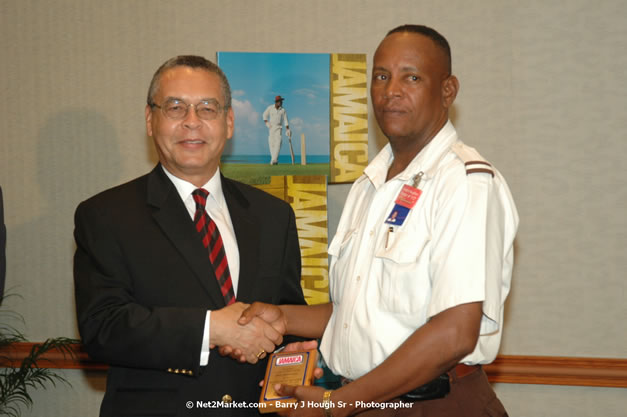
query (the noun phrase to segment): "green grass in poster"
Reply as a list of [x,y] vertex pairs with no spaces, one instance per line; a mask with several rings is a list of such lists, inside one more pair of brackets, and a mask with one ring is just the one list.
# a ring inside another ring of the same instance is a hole
[[273,165],[265,164],[235,164],[223,163],[220,168],[222,172],[226,177],[245,183],[254,185],[263,184],[270,184],[270,176],[305,175],[309,176],[318,175],[329,175],[329,163],[319,164],[298,165],[284,164]]

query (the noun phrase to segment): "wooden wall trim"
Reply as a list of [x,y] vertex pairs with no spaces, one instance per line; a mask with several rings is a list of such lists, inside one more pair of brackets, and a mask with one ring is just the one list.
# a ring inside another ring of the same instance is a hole
[[528,384],[587,386],[627,388],[627,359],[571,357],[535,356],[499,355],[493,363],[485,366],[485,370],[491,382]]
[[[498,383],[560,385],[627,388],[627,359],[541,356],[511,355],[501,355],[492,364],[484,366],[490,382]],[[81,345],[74,345],[72,349],[74,353],[73,357],[56,350],[46,354],[40,363],[40,367],[62,369],[77,369],[103,371],[108,369],[108,365],[91,360]],[[19,343],[9,347],[0,348],[0,367],[19,366],[22,360],[32,349],[34,343]]]
[[[71,355],[58,349],[52,350],[43,355],[39,363],[40,368],[69,369],[99,370],[104,371],[108,370],[108,365],[94,361],[89,357],[81,344],[70,345]],[[7,347],[0,347],[0,367],[17,367],[28,354],[36,343],[16,343]]]

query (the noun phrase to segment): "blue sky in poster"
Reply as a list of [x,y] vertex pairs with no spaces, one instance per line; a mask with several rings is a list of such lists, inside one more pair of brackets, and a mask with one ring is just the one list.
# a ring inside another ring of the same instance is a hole
[[[308,158],[314,155],[325,155],[328,163],[329,146],[329,54],[262,53],[218,52],[218,64],[228,77],[232,92],[233,107],[235,114],[235,133],[233,139],[227,143],[224,154],[241,156],[248,155],[266,155],[269,162],[268,131],[262,120],[262,115],[267,106],[274,104],[274,97],[280,95],[285,98],[283,105],[287,112],[290,127],[293,134],[292,141],[295,154],[300,155],[300,134],[305,133]],[[284,130],[280,155],[290,155],[288,141]]]

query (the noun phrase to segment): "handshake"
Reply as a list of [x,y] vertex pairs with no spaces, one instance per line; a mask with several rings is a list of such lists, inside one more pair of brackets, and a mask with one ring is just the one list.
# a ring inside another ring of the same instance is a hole
[[[212,348],[218,347],[219,353],[224,356],[228,356],[240,362],[256,363],[270,353],[283,342],[283,335],[287,333],[303,337],[320,337],[332,311],[331,303],[313,306],[275,305],[256,302],[249,304],[237,302],[222,309],[211,312],[210,344]],[[297,386],[285,384],[275,384],[273,388],[279,396],[295,398],[298,404],[319,404],[309,409],[285,410],[278,415],[292,416],[297,414],[301,417],[307,415],[320,415],[320,407],[324,401],[331,401],[330,391],[318,386]],[[284,352],[293,352],[318,348],[316,339],[307,341],[291,343],[285,346]],[[316,367],[313,371],[313,378],[318,379],[323,376],[323,370]],[[265,382],[261,381],[260,386]]]
[[[254,364],[275,350],[276,346],[280,345],[287,330],[287,318],[279,306],[256,302],[251,305],[237,302],[222,309],[211,312],[210,335],[210,348],[218,347],[221,355],[230,357],[241,362],[247,362]],[[296,343],[289,345],[289,350],[311,349],[318,345],[314,340],[310,342]]]

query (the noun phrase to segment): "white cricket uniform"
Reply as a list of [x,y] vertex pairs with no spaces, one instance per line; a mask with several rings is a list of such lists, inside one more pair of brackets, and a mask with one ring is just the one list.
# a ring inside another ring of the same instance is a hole
[[262,117],[269,129],[269,135],[268,139],[271,156],[271,163],[277,163],[282,140],[282,126],[288,127],[289,125],[287,114],[285,109],[281,106],[278,110],[273,103],[272,105],[268,106],[264,112]]

